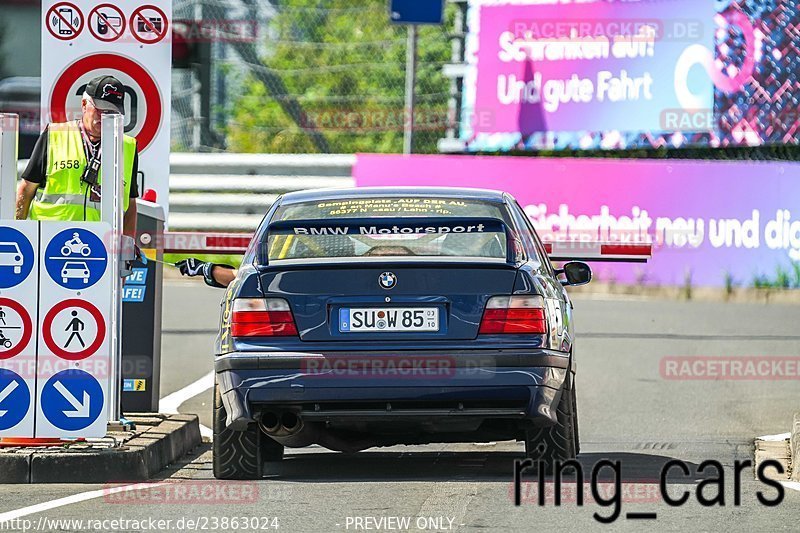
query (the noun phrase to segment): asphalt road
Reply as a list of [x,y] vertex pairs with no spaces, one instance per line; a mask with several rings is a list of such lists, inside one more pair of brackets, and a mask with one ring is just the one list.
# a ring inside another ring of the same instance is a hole
[[[513,506],[513,461],[521,458],[522,446],[516,443],[441,445],[376,449],[349,456],[317,448],[289,451],[285,460],[265,480],[255,483],[213,482],[209,445],[159,476],[162,484],[105,496],[100,485],[6,486],[0,487],[0,514],[69,496],[76,500],[25,516],[35,526],[49,525],[49,530],[86,531],[89,519],[144,521],[102,525],[105,531],[203,530],[210,531],[263,531],[277,525],[283,531],[571,531],[587,529],[682,531],[797,531],[800,512],[800,492],[788,488],[781,504],[767,508],[757,501],[757,491],[773,501],[778,491],[754,480],[751,468],[741,472],[741,505],[735,503],[735,462],[751,459],[754,436],[787,432],[793,412],[800,409],[799,380],[702,380],[666,379],[664,372],[671,358],[685,356],[800,356],[800,332],[797,328],[798,307],[777,305],[670,302],[576,296],[575,313],[578,335],[578,403],[582,446],[580,460],[588,483],[599,460],[608,459],[621,462],[620,490],[615,489],[612,470],[600,471],[597,499],[587,484],[585,505],[576,504],[576,484],[566,486],[561,507],[552,503],[552,484],[546,487],[546,506],[536,505],[535,476],[526,476],[521,507]],[[162,397],[201,379],[211,369],[210,354],[222,293],[197,283],[175,282],[165,288]],[[658,484],[663,465],[672,458],[685,462],[691,473],[686,478],[677,470],[668,479],[668,494],[675,498],[688,490],[691,496],[685,505],[672,508],[661,499]],[[697,467],[705,460],[718,460],[724,467],[724,505],[705,507],[697,502],[698,481],[707,485],[702,493],[711,499],[720,492],[708,479],[719,475],[714,468],[698,474]],[[201,423],[210,425],[210,390],[183,402],[180,412],[201,414]],[[603,525],[593,516],[610,517],[618,508],[621,516],[610,525]],[[626,518],[627,513],[656,513],[655,520]],[[37,522],[41,520],[85,520],[81,523]],[[599,500],[612,501],[619,494],[620,504],[598,505]],[[238,516],[238,523],[224,521]]]

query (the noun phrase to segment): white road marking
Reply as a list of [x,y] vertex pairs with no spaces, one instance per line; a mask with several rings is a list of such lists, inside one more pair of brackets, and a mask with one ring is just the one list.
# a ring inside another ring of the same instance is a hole
[[[180,406],[188,400],[205,392],[213,388],[214,384],[214,372],[212,371],[185,387],[162,398],[159,403],[159,412],[165,414],[177,414]],[[201,436],[211,438],[213,434],[212,430],[204,425],[200,424],[200,428]]]
[[[11,520],[69,505],[99,498],[108,495],[157,487],[167,484],[165,483],[139,483],[84,492],[58,499],[30,506],[0,514],[0,524],[6,523]],[[213,388],[214,384],[214,372],[212,371],[193,383],[161,399],[159,403],[159,412],[166,414],[177,414],[181,404],[188,400]],[[200,431],[203,437],[211,437],[213,433],[211,429],[201,424]]]
[[800,482],[786,481],[781,481],[782,484],[786,487],[793,490],[800,491]]
[[768,441],[779,441],[786,440],[790,439],[791,433],[782,433],[784,434],[769,435],[758,437],[757,436],[757,440]]
[[122,492],[127,492],[148,489],[158,487],[167,483],[138,483],[134,484],[107,488],[84,492],[58,499],[30,506],[0,514],[0,524],[6,524],[13,520],[21,518],[29,515],[46,511],[65,506],[90,500]]

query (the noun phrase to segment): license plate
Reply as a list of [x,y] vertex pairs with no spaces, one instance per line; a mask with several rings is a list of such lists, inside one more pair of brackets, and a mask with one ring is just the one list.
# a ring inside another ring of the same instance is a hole
[[339,332],[416,332],[439,331],[439,308],[399,308],[393,307],[391,308],[341,308],[339,312]]

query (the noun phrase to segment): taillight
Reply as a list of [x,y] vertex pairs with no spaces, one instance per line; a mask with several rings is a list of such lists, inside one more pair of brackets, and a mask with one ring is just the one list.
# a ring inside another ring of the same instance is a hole
[[291,310],[287,301],[280,298],[236,298],[233,304],[231,323],[231,337],[261,337],[294,336],[298,334]]
[[512,296],[494,296],[488,300],[479,329],[479,334],[542,334],[547,333],[547,327],[544,300],[542,296],[534,295],[514,295]]

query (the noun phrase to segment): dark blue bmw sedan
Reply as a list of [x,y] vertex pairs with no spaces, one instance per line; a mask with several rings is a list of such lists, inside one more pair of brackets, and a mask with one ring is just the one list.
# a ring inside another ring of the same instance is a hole
[[284,448],[318,444],[333,450],[353,452],[376,446],[441,442],[481,442],[513,439],[525,442],[527,457],[550,464],[574,458],[579,450],[575,392],[575,364],[571,304],[564,286],[588,283],[592,277],[588,265],[574,261],[555,271],[528,217],[510,195],[495,191],[453,188],[365,188],[288,193],[275,202],[254,236],[235,281],[227,288],[215,354],[214,473],[218,479],[256,479],[283,456]]

